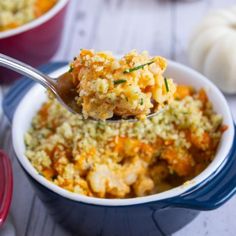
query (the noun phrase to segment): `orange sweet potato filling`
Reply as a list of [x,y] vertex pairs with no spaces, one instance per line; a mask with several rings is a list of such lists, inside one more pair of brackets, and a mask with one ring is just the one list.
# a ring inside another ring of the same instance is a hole
[[56,4],[57,0],[37,0],[35,4],[35,16],[38,17],[42,15],[48,11]]

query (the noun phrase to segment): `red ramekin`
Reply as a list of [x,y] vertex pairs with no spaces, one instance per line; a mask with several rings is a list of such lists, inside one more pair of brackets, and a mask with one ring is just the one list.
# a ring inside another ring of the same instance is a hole
[[[54,55],[58,48],[60,43],[65,15],[66,10],[69,0],[58,0],[58,3],[50,10],[46,13],[40,17],[32,21],[17,28],[8,31],[0,32],[0,53],[8,55],[29,64],[33,66],[38,66],[47,62]],[[1,67],[0,70],[0,83],[8,83],[20,76],[17,74]]]

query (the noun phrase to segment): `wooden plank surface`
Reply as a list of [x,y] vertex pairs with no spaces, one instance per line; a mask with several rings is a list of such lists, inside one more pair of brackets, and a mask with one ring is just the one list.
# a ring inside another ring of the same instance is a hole
[[[165,0],[71,0],[69,7],[61,46],[57,53],[53,59],[54,61],[71,60],[78,53],[80,48],[94,48],[98,50],[110,50],[117,54],[121,54],[135,48],[139,50],[148,50],[154,55],[161,55],[188,64],[186,49],[190,34],[192,30],[209,9],[213,9],[219,7],[229,6],[235,3],[235,0],[185,0],[179,1],[175,0],[171,1]],[[14,153],[12,148],[10,127],[0,110],[0,146],[7,150],[12,160],[14,172],[14,194],[11,208],[11,212],[18,236],[71,236],[62,230],[51,218],[34,192],[14,157]],[[231,199],[229,202],[219,209],[209,212],[203,212],[190,224],[178,232],[174,236],[191,235],[234,236],[236,232],[236,227],[235,223],[236,215],[235,207],[236,203],[236,199]],[[229,96],[228,100],[232,108],[236,106],[236,96]],[[0,89],[0,96],[4,95],[8,88],[2,86]],[[236,112],[234,108],[234,116],[236,119]]]

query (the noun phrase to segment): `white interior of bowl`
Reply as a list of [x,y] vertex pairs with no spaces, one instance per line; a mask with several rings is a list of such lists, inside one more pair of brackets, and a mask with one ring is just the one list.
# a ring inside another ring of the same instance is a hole
[[66,4],[69,0],[58,0],[58,1],[54,7],[44,14],[38,18],[37,18],[34,20],[16,28],[9,30],[1,32],[0,33],[0,39],[6,38],[15,35],[19,34],[32,29],[42,24],[50,19],[58,13]]
[[[204,171],[187,184],[172,189],[158,194],[148,196],[129,199],[102,199],[80,195],[63,189],[55,185],[40,175],[38,174],[25,155],[24,135],[29,128],[33,117],[46,99],[45,89],[41,86],[37,84],[28,92],[22,100],[17,108],[14,116],[12,129],[13,135],[13,145],[18,159],[28,173],[37,181],[46,187],[59,194],[67,198],[86,203],[101,205],[112,205],[117,206],[138,204],[160,200],[180,195],[194,187],[209,177],[212,173],[218,169],[229,152],[233,142],[234,134],[234,126],[230,110],[224,97],[217,87],[203,76],[195,71],[177,63],[170,61],[166,73],[166,75],[174,78],[177,83],[192,85],[197,89],[204,88],[213,104],[215,110],[219,113],[223,115],[224,122],[229,128],[223,135],[217,152],[214,160]],[[56,77],[67,70],[68,68],[64,67],[51,74],[51,76]]]

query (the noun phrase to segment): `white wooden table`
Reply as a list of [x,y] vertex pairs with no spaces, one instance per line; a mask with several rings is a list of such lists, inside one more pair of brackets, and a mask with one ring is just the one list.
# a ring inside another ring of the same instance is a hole
[[[171,1],[165,0],[71,0],[64,29],[64,36],[60,49],[53,59],[54,61],[71,60],[80,48],[93,48],[99,50],[110,50],[117,54],[121,54],[135,48],[139,50],[147,50],[154,55],[161,55],[183,63],[188,64],[188,60],[186,54],[187,43],[192,30],[209,9],[228,6],[236,4],[236,0],[186,0],[179,1],[175,0]],[[1,114],[0,108],[0,147],[3,147],[9,154],[12,160],[14,172],[14,194],[11,209],[11,215],[14,221],[16,228],[17,236],[67,236],[71,235],[62,230],[51,218],[47,213],[44,207],[33,191],[29,183],[14,157],[11,142],[11,135],[10,128],[5,119]],[[217,236],[236,236],[236,198],[234,198],[222,207],[214,211],[206,212],[201,213],[193,222],[178,232],[173,235],[177,236],[196,236],[200,235]],[[231,106],[235,111],[236,103],[236,96],[232,96],[227,98]],[[8,88],[2,86],[0,89],[0,96],[4,94]]]

